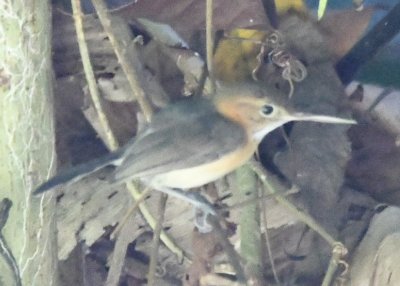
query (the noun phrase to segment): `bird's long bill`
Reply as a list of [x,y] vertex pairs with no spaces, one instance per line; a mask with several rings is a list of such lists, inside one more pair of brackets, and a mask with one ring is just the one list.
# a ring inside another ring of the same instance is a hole
[[352,119],[347,119],[338,117],[323,115],[317,115],[305,113],[295,113],[291,115],[291,120],[294,121],[309,121],[325,123],[340,124],[357,124],[357,121],[356,121]]

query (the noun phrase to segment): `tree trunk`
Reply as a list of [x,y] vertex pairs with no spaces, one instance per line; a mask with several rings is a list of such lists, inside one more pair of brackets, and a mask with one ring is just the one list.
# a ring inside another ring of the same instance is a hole
[[[51,32],[51,13],[48,1],[3,0],[0,4],[0,156],[0,206],[0,243],[0,285],[57,285],[57,248],[55,232],[55,194],[33,197],[31,193],[38,184],[52,174],[55,163],[52,93]],[[10,202],[11,204],[9,214],[5,211],[1,211]]]

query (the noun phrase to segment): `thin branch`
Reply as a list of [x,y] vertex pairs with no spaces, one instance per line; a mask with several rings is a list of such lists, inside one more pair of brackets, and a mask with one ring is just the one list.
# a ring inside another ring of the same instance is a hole
[[93,103],[98,115],[99,121],[105,133],[107,142],[106,143],[110,150],[114,150],[118,148],[118,144],[112,131],[108,120],[105,114],[101,101],[99,91],[97,87],[96,81],[92,65],[91,65],[89,53],[85,38],[82,17],[83,14],[81,8],[80,0],[72,0],[72,6],[74,22],[77,35],[77,39],[80,53],[87,82],[88,82],[89,92]]
[[340,60],[336,66],[337,72],[343,84],[347,85],[352,81],[356,73],[362,65],[373,57],[379,50],[382,47],[400,32],[400,1],[392,10],[351,49],[349,53]]
[[210,80],[211,84],[211,93],[212,95],[215,91],[215,81],[213,67],[213,51],[214,51],[213,47],[214,43],[213,34],[213,0],[206,0],[206,44],[207,62],[207,66]]
[[260,163],[253,161],[249,163],[252,168],[257,174],[264,185],[268,190],[270,192],[274,194],[274,198],[282,205],[290,211],[295,214],[298,219],[306,224],[328,242],[332,247],[336,246],[339,242],[335,239],[309,215],[299,210],[290,202],[283,196],[279,195],[275,187],[269,182],[268,177],[269,177]]
[[[184,259],[190,261],[190,258],[186,256],[184,252],[168,235],[165,231],[162,231],[160,236],[162,241],[170,251],[176,255],[177,255],[178,259],[178,260],[182,261]],[[142,214],[146,221],[153,230],[154,230],[157,223],[157,221],[154,217],[150,212],[145,203],[146,202],[142,202],[139,206],[139,208]],[[140,200],[141,197],[141,193],[135,186],[132,182],[128,182],[130,183],[127,183],[127,187],[131,194],[135,201],[136,200]]]
[[228,239],[228,235],[225,229],[222,228],[218,220],[218,217],[213,215],[209,215],[207,218],[209,223],[213,226],[213,230],[218,237],[228,258],[230,263],[234,269],[238,281],[244,283],[247,281],[245,273],[242,266],[240,262],[240,258],[238,254]]
[[155,281],[155,277],[158,259],[158,252],[160,241],[160,236],[162,228],[162,224],[164,219],[166,204],[168,196],[169,195],[163,194],[161,194],[161,195],[158,207],[158,212],[157,223],[153,233],[153,239],[151,253],[150,258],[150,262],[148,274],[148,284],[146,285],[152,286],[156,286]]
[[[137,91],[137,95],[138,101],[147,120],[150,120],[152,114],[152,110],[145,97],[142,89],[140,88],[136,71],[130,64],[132,61],[126,57],[125,51],[122,42],[118,41],[114,35],[111,26],[111,20],[109,14],[103,1],[99,0],[94,0],[93,3],[99,13],[99,17],[102,22],[107,33],[116,51],[119,61],[125,72],[133,90]],[[179,248],[171,238],[163,231],[161,233],[161,238],[163,242],[171,252],[177,255],[180,260],[187,259],[184,254],[183,250]],[[157,222],[143,201],[139,206],[139,208],[145,219],[151,228],[154,229]],[[141,192],[135,187],[133,183],[127,183],[127,188],[135,200],[140,200]],[[77,17],[78,24],[81,28],[77,29],[78,37],[78,41],[79,43],[79,38],[84,39],[83,30],[83,26],[81,17]],[[83,14],[80,11],[80,0],[73,0],[72,3],[78,16]],[[103,111],[95,106],[96,110],[100,117],[102,113],[105,116]],[[118,148],[118,145],[111,144],[111,149],[114,150]],[[87,47],[85,43],[87,55],[81,57],[89,59]],[[111,130],[110,127],[102,124],[103,128]],[[93,70],[90,72],[93,76],[93,80],[95,83]],[[115,138],[112,133],[108,133],[114,137],[112,140],[116,142]],[[83,63],[89,60],[82,59]],[[104,25],[105,21],[108,25]]]
[[347,249],[343,247],[343,244],[339,244],[333,248],[332,255],[330,260],[329,265],[321,285],[323,286],[327,286],[332,285],[332,281],[337,269],[339,265],[339,264],[343,264],[345,267],[345,271],[339,277],[346,273],[348,265],[343,260],[342,262],[342,258],[347,254]]
[[[261,232],[262,236],[261,237],[265,244],[269,260],[270,260],[270,264],[274,279],[277,285],[281,285],[281,284],[277,271],[274,258],[272,251],[270,238],[268,230],[267,217],[265,200],[261,200],[263,201],[260,201],[261,207]],[[262,188],[262,193],[264,196],[265,190],[265,188]]]
[[[233,204],[229,206],[220,207],[219,209],[220,211],[238,209],[242,208],[248,205],[257,203],[261,201],[262,200],[266,200],[272,198],[278,194],[262,194],[264,195],[260,195],[253,198],[246,199],[240,202],[236,202]],[[299,189],[295,186],[293,186],[293,187],[289,189],[284,193],[278,195],[284,196],[284,197],[298,193]]]
[[134,214],[138,209],[140,205],[153,190],[149,188],[146,188],[141,194],[140,198],[136,200],[135,201],[134,203],[126,213],[122,219],[120,221],[118,225],[113,231],[110,236],[111,240],[112,239],[119,237],[119,234],[124,227],[130,217],[133,217]]
[[249,164],[258,175],[260,179],[269,192],[276,194],[275,199],[288,210],[295,214],[298,219],[303,222],[320,235],[324,239],[327,241],[332,248],[332,255],[328,269],[323,281],[323,286],[329,286],[331,281],[339,263],[345,263],[340,259],[347,254],[348,250],[341,242],[336,240],[321,226],[312,217],[305,213],[299,210],[290,202],[285,198],[277,193],[277,191],[272,184],[268,181],[268,175],[260,163],[253,161],[252,160]]
[[131,215],[133,216],[128,217],[126,222],[123,226],[121,230],[118,235],[111,258],[109,261],[109,265],[110,265],[106,281],[105,286],[114,286],[119,285],[119,281],[124,268],[124,264],[126,256],[127,249],[129,244],[137,239],[141,235],[145,232],[144,228],[139,229],[138,225],[135,228],[135,216]]
[[[117,36],[118,34],[116,25],[114,25],[114,21],[109,12],[106,5],[103,0],[92,0],[93,6],[94,6],[105,31],[114,49],[119,62],[128,80],[130,86],[137,99],[143,113],[147,121],[150,121],[153,113],[152,107],[149,103],[141,86],[140,82],[139,71],[142,69],[138,66],[141,64],[137,61],[139,59],[135,47],[135,43],[130,47],[131,43],[122,38]],[[130,53],[128,53],[128,49],[130,49]]]
[[[260,224],[260,213],[259,204],[250,204],[243,208],[239,216],[240,253],[241,257],[243,258],[246,271],[249,279],[256,285],[262,284],[262,272],[261,268],[262,262],[261,237]],[[244,165],[235,171],[236,181],[236,189],[233,195],[236,200],[238,201],[245,197],[258,198],[258,189],[257,187],[258,183],[257,176],[253,170],[248,166]]]

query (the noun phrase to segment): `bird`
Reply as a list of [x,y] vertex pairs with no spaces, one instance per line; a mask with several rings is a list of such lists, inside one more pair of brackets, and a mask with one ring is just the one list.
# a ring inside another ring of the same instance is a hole
[[186,190],[202,186],[223,177],[244,164],[252,157],[262,139],[270,132],[288,122],[295,121],[311,121],[324,123],[347,124],[356,124],[354,120],[332,116],[311,114],[296,111],[284,106],[271,96],[271,90],[260,85],[245,85],[240,85],[221,86],[213,97],[191,97],[179,100],[162,109],[153,116],[152,120],[139,131],[135,138],[119,149],[103,157],[76,166],[61,172],[36,188],[33,193],[37,195],[53,189],[57,186],[70,184],[102,168],[109,166],[113,167],[108,178],[109,184],[118,184],[132,180],[138,179],[151,188],[167,193],[174,193],[178,190]]

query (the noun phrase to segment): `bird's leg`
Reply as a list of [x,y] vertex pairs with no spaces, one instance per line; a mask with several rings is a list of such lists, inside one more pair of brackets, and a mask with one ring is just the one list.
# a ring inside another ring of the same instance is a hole
[[159,191],[172,196],[183,200],[192,204],[195,208],[195,224],[201,233],[207,233],[211,231],[212,227],[207,221],[208,215],[217,215],[215,210],[211,203],[206,200],[199,192],[188,192],[177,189],[162,188],[164,189],[159,189]]

